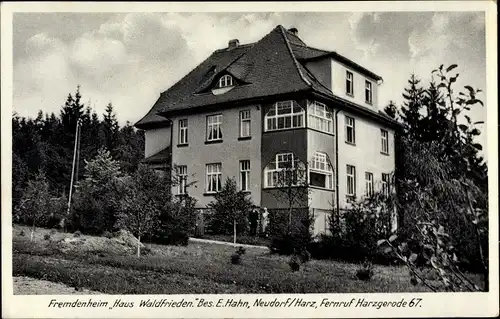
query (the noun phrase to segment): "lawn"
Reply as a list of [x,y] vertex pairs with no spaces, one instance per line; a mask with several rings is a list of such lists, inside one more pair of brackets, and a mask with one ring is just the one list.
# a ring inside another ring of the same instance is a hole
[[[257,248],[247,248],[240,265],[231,265],[230,258],[235,251],[234,247],[218,244],[190,243],[187,247],[152,245],[147,244],[151,251],[146,255],[139,258],[133,255],[133,250],[128,253],[106,250],[111,246],[111,239],[83,235],[84,244],[76,245],[74,249],[58,250],[58,241],[73,234],[60,233],[52,234],[50,239],[44,240],[44,236],[49,230],[39,228],[34,242],[29,242],[29,228],[15,226],[13,230],[13,275],[30,277],[111,294],[157,294],[224,293],[341,293],[372,292],[406,292],[427,291],[426,287],[419,284],[411,286],[408,271],[401,266],[375,266],[375,275],[368,281],[358,280],[354,275],[360,265],[335,261],[313,260],[302,265],[300,271],[292,272],[288,264],[289,257],[270,254],[267,249]],[[26,232],[25,236],[18,235],[22,228]]]

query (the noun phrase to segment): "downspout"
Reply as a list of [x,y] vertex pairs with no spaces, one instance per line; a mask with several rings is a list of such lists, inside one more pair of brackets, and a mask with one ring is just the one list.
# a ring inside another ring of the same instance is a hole
[[339,198],[339,181],[338,154],[338,114],[341,110],[339,109],[335,111],[335,164],[335,169],[336,191],[336,195],[337,223],[341,222],[340,221]]

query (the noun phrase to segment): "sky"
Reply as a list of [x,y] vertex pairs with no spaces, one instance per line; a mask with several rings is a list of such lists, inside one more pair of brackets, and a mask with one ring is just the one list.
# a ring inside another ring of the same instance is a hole
[[[336,12],[320,13],[310,12],[224,13],[149,13],[15,13],[13,17],[13,108],[19,115],[35,117],[38,110],[58,114],[68,95],[80,84],[84,104],[90,104],[100,116],[111,101],[122,125],[127,121],[134,123],[147,113],[162,92],[167,89],[217,49],[226,47],[230,39],[238,39],[243,44],[257,41],[278,25],[297,28],[301,39],[310,46],[328,50],[334,50],[385,78],[379,89],[379,105],[382,109],[392,99],[399,106],[402,102],[402,92],[411,73],[415,73],[425,86],[431,79],[431,71],[441,65],[459,64],[454,72],[460,73],[455,90],[460,91],[465,84],[486,91],[485,12]],[[475,106],[470,115],[473,121],[486,121],[486,107]],[[478,140],[485,146],[486,137],[483,133]],[[486,99],[485,93],[478,98]]]

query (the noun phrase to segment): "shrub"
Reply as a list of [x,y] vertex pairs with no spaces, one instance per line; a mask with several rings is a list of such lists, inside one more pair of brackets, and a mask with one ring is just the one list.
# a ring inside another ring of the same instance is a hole
[[23,231],[22,229],[19,233],[19,236],[24,237],[25,235],[24,229]]
[[112,233],[106,230],[105,230],[102,235],[104,237],[109,239],[113,238],[113,237]]
[[51,237],[50,234],[45,234],[44,236],[44,240],[50,240]]
[[80,237],[81,236],[81,232],[79,231],[75,231],[77,232],[74,232],[73,236],[76,237]]
[[373,264],[371,262],[367,261],[365,261],[361,267],[356,272],[356,277],[361,280],[365,281],[369,281],[372,277],[374,274],[373,268]]
[[219,192],[214,195],[214,199],[208,206],[212,212],[209,217],[208,224],[210,231],[215,234],[234,234],[234,230],[238,234],[242,234],[243,235],[248,233],[249,214],[253,206],[252,202],[247,193],[240,191],[238,191],[237,184],[234,178],[228,178],[225,182],[220,192]]
[[269,246],[271,252],[286,255],[297,254],[307,250],[312,240],[312,235],[311,228],[313,217],[309,214],[309,210],[307,208],[303,209],[296,209],[292,210],[291,224],[289,226],[289,210],[272,210],[270,214],[270,234],[271,240]]
[[235,253],[231,255],[231,263],[234,264],[240,264],[241,262],[241,255],[236,253]]
[[293,254],[288,263],[290,267],[293,272],[298,271],[300,268],[300,260],[298,256]]

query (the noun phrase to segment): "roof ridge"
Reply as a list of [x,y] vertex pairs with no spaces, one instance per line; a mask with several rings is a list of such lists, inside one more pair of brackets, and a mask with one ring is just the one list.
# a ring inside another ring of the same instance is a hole
[[293,61],[295,67],[298,72],[300,77],[308,86],[312,86],[312,84],[306,79],[302,73],[298,64],[298,62],[292,50],[289,42],[288,39],[285,34],[284,28],[280,25],[277,27],[279,28],[284,39],[285,43]]
[[[253,43],[242,44],[237,46],[237,47],[233,49],[231,50],[236,50],[240,48],[249,47],[247,46],[252,46],[257,42],[251,42]],[[223,51],[228,51],[228,50],[227,46],[226,48],[222,48],[218,49],[215,50],[214,53],[225,52]]]
[[322,49],[321,49],[307,45],[300,45],[295,43],[291,43],[291,45],[300,46],[298,47],[303,47],[314,50],[321,51],[327,53],[328,53],[337,52],[335,51],[328,50]]

